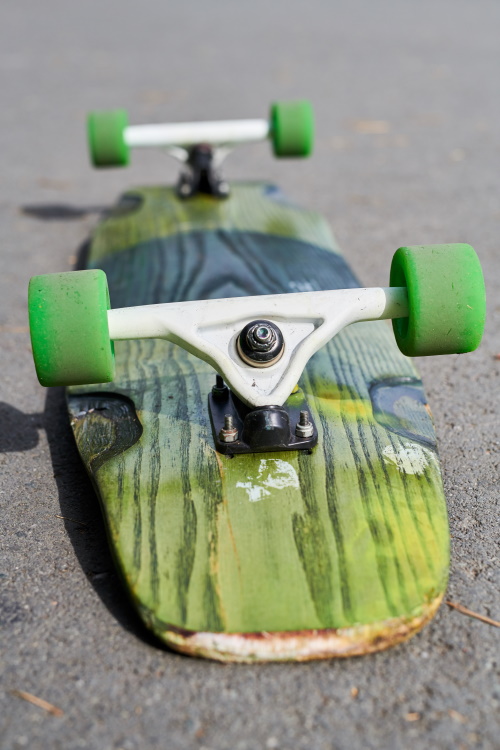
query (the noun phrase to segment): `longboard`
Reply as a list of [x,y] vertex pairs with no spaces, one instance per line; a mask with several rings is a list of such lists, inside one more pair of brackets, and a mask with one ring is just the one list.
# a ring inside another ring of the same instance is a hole
[[[318,431],[318,446],[309,451],[224,455],[216,450],[206,403],[216,375],[212,367],[172,343],[157,339],[115,342],[116,376],[111,384],[69,387],[67,401],[77,447],[99,497],[114,557],[126,588],[146,625],[169,646],[181,652],[226,661],[300,660],[364,654],[384,649],[411,637],[435,615],[447,584],[449,553],[447,515],[433,423],[421,381],[412,361],[399,352],[387,321],[349,325],[311,358],[297,386],[305,397]],[[322,217],[291,205],[278,189],[266,183],[235,183],[225,201],[201,194],[184,201],[170,187],[141,188],[127,193],[95,230],[87,259],[88,268],[101,268],[107,273],[112,308],[178,301],[360,287]]]

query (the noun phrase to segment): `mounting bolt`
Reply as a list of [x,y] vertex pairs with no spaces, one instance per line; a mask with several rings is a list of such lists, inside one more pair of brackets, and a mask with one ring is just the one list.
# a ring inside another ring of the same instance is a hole
[[299,420],[296,426],[295,431],[296,436],[303,438],[308,438],[312,436],[314,431],[313,425],[310,421],[309,417],[309,413],[306,409],[300,412]]
[[224,382],[223,378],[220,374],[216,374],[216,382],[212,389],[212,397],[220,399],[227,395],[228,389]]
[[233,418],[230,414],[226,414],[224,418],[224,427],[220,430],[219,434],[219,438],[221,442],[228,443],[234,442],[238,440],[238,432],[233,423]]

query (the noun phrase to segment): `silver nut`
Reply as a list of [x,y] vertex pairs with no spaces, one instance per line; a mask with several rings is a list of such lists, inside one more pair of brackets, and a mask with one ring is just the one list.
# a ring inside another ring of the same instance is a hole
[[219,433],[219,438],[221,442],[228,443],[234,442],[238,440],[238,433],[237,429],[233,429],[228,431],[223,428]]
[[221,442],[228,443],[234,442],[238,440],[238,430],[234,426],[233,421],[233,417],[230,415],[225,415],[224,423],[224,427],[220,430],[219,434],[219,438]]
[[295,429],[295,433],[297,437],[306,438],[312,437],[314,432],[314,428],[313,424],[309,421],[309,412],[304,410],[300,412],[299,422],[297,424]]

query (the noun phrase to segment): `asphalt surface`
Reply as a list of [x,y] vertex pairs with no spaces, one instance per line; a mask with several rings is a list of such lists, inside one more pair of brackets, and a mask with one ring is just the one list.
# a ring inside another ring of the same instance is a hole
[[[113,568],[96,499],[73,447],[60,390],[45,391],[37,384],[31,359],[26,314],[26,286],[31,274],[69,269],[100,213],[128,186],[174,180],[177,166],[157,153],[137,154],[130,169],[98,173],[88,167],[83,126],[87,110],[124,105],[136,122],[265,116],[272,99],[310,97],[315,105],[318,127],[316,153],[309,162],[277,162],[266,145],[240,149],[227,163],[227,178],[273,178],[298,202],[325,213],[353,266],[366,284],[386,284],[391,255],[399,245],[465,241],[475,246],[484,265],[488,296],[488,322],[483,344],[475,354],[427,359],[419,364],[435,416],[450,515],[453,554],[448,598],[488,617],[500,620],[499,524],[498,519],[500,436],[499,398],[500,236],[500,4],[494,0],[425,0],[241,2],[117,1],[3,0],[0,10],[0,238],[0,379],[0,748],[223,750],[339,750],[359,748],[500,748],[499,629],[443,606],[432,624],[410,642],[375,656],[334,662],[260,666],[224,666],[163,651],[149,640],[120,589]],[[60,709],[59,716],[26,701],[15,691],[27,691]]]

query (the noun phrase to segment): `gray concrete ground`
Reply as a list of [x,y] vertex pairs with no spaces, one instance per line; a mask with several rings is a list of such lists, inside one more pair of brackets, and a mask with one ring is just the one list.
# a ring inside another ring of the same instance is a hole
[[[36,382],[30,354],[26,315],[26,285],[32,274],[68,269],[100,213],[126,186],[175,179],[176,165],[154,153],[137,154],[129,171],[94,172],[88,167],[83,126],[88,109],[125,105],[136,122],[264,116],[272,99],[310,96],[317,111],[318,135],[315,157],[308,162],[273,162],[266,145],[239,150],[226,165],[228,177],[272,177],[298,202],[326,213],[352,263],[366,284],[385,284],[392,251],[404,244],[468,241],[476,247],[484,264],[489,302],[487,333],[477,354],[425,359],[420,365],[436,419],[451,521],[452,559],[449,599],[500,620],[500,586],[498,517],[500,438],[499,410],[500,228],[500,4],[494,0],[381,0],[264,2],[125,0],[24,0],[3,0],[0,10],[1,109],[0,254],[1,427],[0,688],[0,746],[5,749],[40,748],[251,750],[262,748],[332,750],[360,748],[499,748],[500,744],[499,630],[443,606],[433,623],[409,643],[372,657],[304,665],[228,666],[193,660],[159,649],[149,641],[120,590],[112,566],[95,497],[77,457],[65,417],[62,391],[44,391]],[[28,691],[58,706],[64,714],[56,716],[16,696],[16,690]]]

